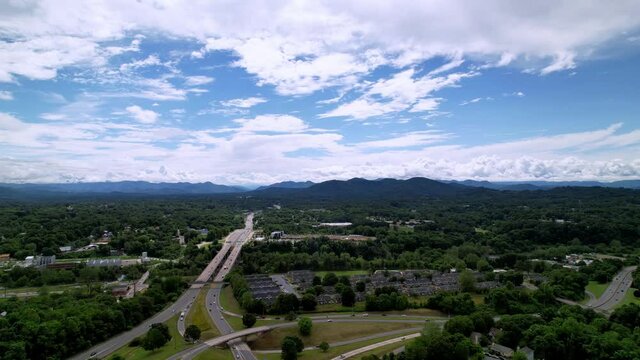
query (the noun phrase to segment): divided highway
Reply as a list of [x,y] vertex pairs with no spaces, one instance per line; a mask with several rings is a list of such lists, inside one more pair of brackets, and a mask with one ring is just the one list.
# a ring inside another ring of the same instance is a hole
[[[149,319],[130,330],[115,336],[108,340],[70,358],[73,360],[83,360],[91,358],[104,358],[118,349],[126,345],[135,338],[144,335],[153,323],[158,323],[165,322],[175,315],[187,310],[194,301],[199,291],[213,275],[232,249],[241,247],[245,243],[251,238],[253,226],[253,215],[252,213],[247,216],[244,229],[236,230],[227,236],[222,248],[207,266],[192,285],[172,304]],[[179,319],[178,329],[184,334],[184,319]],[[234,264],[239,254],[239,250],[234,253],[232,250],[229,259],[233,255],[233,260],[230,264]],[[231,266],[227,269],[221,269],[220,273],[224,273],[222,280],[230,270]],[[247,360],[255,358],[246,357]]]
[[590,301],[589,307],[598,310],[608,311],[613,309],[618,303],[624,299],[626,293],[631,286],[633,281],[632,274],[635,270],[637,266],[629,266],[631,267],[626,267],[616,275],[609,286],[601,296],[594,301]]

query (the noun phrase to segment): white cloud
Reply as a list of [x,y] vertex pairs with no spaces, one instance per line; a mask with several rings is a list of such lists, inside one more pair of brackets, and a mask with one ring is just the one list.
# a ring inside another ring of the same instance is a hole
[[308,126],[300,119],[296,117],[288,115],[260,115],[251,119],[238,119],[233,121],[241,125],[241,131],[260,132],[276,132],[295,133],[304,131],[308,129]]
[[426,131],[419,131],[411,132],[395,137],[387,139],[361,142],[356,144],[357,147],[370,149],[375,148],[402,148],[420,146],[443,141],[450,138],[451,134],[444,133],[434,130],[428,130]]
[[219,102],[221,105],[227,107],[250,108],[255,106],[259,104],[267,102],[267,100],[263,98],[259,97],[250,97],[246,98],[238,98]]
[[12,92],[8,91],[0,91],[0,100],[4,100],[7,101],[13,100],[13,96]]
[[196,76],[187,76],[186,75],[184,84],[187,86],[199,86],[208,84],[214,81],[214,78],[207,76],[198,75]]
[[137,105],[126,107],[126,111],[130,114],[130,116],[139,122],[144,124],[148,124],[155,123],[160,115],[152,110],[146,110]]
[[142,60],[136,60],[132,62],[128,63],[121,64],[119,68],[120,72],[127,72],[138,69],[151,66],[158,66],[163,65],[157,55],[149,55],[148,57]]
[[55,121],[64,120],[67,118],[65,114],[57,113],[44,113],[40,115],[40,119],[41,118],[45,120]]
[[475,76],[477,73],[472,72],[466,73],[452,73],[445,76],[439,76],[433,77],[429,75],[417,76],[415,69],[409,69],[397,73],[387,79],[381,79],[369,85],[362,96],[355,100],[341,105],[331,111],[318,115],[322,118],[335,117],[347,117],[352,119],[361,120],[376,116],[408,110],[412,112],[420,112],[436,110],[441,99],[430,97],[435,92],[446,87],[456,86],[464,78]]

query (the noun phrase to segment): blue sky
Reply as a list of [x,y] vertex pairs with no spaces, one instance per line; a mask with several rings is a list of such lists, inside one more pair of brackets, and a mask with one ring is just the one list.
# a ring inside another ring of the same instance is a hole
[[622,0],[609,5],[594,1],[539,1],[532,5],[507,1],[399,1],[230,2],[226,1],[109,1],[86,2],[62,1],[8,1],[0,7],[0,182],[45,182],[134,180],[212,182],[228,184],[262,184],[280,181],[423,176],[438,179],[519,180],[616,180],[640,177],[640,16],[640,2]]

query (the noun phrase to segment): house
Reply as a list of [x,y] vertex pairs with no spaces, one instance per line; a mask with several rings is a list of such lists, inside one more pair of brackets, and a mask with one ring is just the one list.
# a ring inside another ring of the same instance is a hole
[[2,262],[10,260],[10,254],[6,253],[2,253],[4,254],[0,254],[0,262]]
[[508,347],[498,344],[494,343],[492,344],[491,344],[489,348],[490,352],[501,357],[507,358],[511,358],[514,354],[514,350]]
[[272,239],[281,239],[285,235],[284,231],[273,231],[275,232],[271,232],[270,237]]
[[59,247],[59,249],[61,253],[65,253],[69,252],[73,250],[72,246],[63,246]]

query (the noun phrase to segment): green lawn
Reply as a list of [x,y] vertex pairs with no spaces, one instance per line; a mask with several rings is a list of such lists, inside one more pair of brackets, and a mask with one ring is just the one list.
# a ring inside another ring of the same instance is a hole
[[322,277],[327,273],[333,273],[337,275],[338,276],[347,275],[345,276],[360,275],[365,275],[369,273],[369,271],[367,270],[346,270],[344,271],[321,271],[315,272],[316,277],[317,276]]
[[174,316],[165,323],[169,326],[169,329],[172,339],[163,347],[154,351],[149,351],[145,350],[140,347],[130,347],[127,345],[119,349],[108,358],[115,355],[119,355],[128,360],[163,360],[180,351],[184,350],[192,345],[185,342],[177,331],[177,325],[178,316]]
[[638,305],[640,305],[640,298],[635,297],[633,293],[636,289],[632,288],[630,288],[625,295],[623,299],[620,303],[616,305],[616,308],[624,305],[634,303]]
[[[304,351],[298,355],[298,359],[307,360],[328,360],[350,351],[379,342],[398,337],[398,335],[391,335],[393,336],[388,336],[341,346],[330,348],[325,354],[319,350],[312,350]],[[256,357],[261,360],[280,360],[280,353],[269,353],[271,354],[256,353]],[[401,346],[401,343],[396,343],[397,347]],[[362,357],[359,356],[353,359],[359,359]],[[305,346],[309,346],[306,343]]]
[[589,283],[586,287],[586,290],[591,292],[592,293],[598,298],[602,295],[609,285],[610,283],[601,284],[595,281],[589,281]]
[[313,315],[319,313],[342,313],[355,311],[356,312],[361,312],[365,311],[365,302],[357,302],[354,307],[346,307],[341,304],[332,304],[318,305],[315,311],[309,312],[307,313]]
[[[389,331],[419,327],[419,324],[391,323],[378,323],[374,324],[366,323],[337,323],[314,323],[312,330],[311,335],[306,337],[301,337],[306,346],[315,346],[324,341],[330,343],[352,339],[356,339],[370,335]],[[264,335],[251,343],[251,348],[266,350],[279,348],[283,338],[290,335],[299,336],[297,326],[289,328],[281,328],[275,329]]]
[[399,342],[380,347],[376,349],[366,352],[363,353],[357,356],[358,359],[369,355],[375,355],[381,358],[386,354],[391,352],[407,344],[412,341],[414,340],[412,339],[408,339],[410,340],[406,340]]
[[234,360],[232,352],[228,349],[209,348],[202,352],[195,357],[194,360],[203,360],[207,359],[224,360]]
[[226,310],[233,313],[240,314],[244,314],[245,312],[240,306],[240,305],[233,295],[233,291],[231,286],[225,286],[221,292],[219,301],[221,306]]
[[186,316],[185,323],[186,326],[195,325],[201,330],[201,339],[206,340],[220,335],[219,331],[215,326],[207,311],[205,302],[207,290],[210,288],[206,287],[201,290],[196,299],[196,300]]
[[[239,331],[237,330],[242,330],[246,328],[242,322],[242,318],[232,316],[224,314],[226,320],[234,330]],[[254,327],[269,325],[285,322],[285,320],[268,320],[258,319]]]

